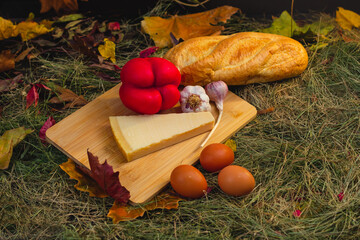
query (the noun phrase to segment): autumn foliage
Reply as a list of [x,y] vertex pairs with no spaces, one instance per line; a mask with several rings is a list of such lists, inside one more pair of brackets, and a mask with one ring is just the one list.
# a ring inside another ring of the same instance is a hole
[[[129,196],[125,193],[126,198],[125,199],[121,198],[119,202],[115,200],[113,206],[109,209],[108,217],[112,219],[115,224],[121,221],[127,221],[135,219],[139,217],[143,216],[146,211],[150,211],[156,209],[176,209],[179,205],[179,201],[183,200],[182,198],[171,192],[163,192],[146,203],[134,205],[130,204],[124,204],[124,201]],[[73,186],[80,191],[88,192],[89,196],[102,198],[110,196],[104,188],[100,186],[96,180],[92,177],[85,173],[87,170],[79,167],[75,162],[70,159],[67,161],[60,165],[61,169],[67,173],[71,179],[77,180],[77,183]],[[103,168],[103,172],[108,171],[112,176],[111,169],[105,165],[101,166],[96,163],[97,167]],[[91,159],[96,162],[96,159],[90,153]],[[117,181],[119,180],[113,179],[112,181]]]

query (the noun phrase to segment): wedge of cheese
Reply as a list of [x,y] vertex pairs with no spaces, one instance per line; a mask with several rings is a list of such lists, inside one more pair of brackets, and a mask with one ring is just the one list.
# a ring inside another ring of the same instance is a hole
[[210,112],[199,112],[195,113],[176,113],[164,114],[144,115],[122,116],[109,116],[110,123],[114,137],[119,147],[127,161],[131,161],[161,149],[201,134],[212,129],[214,125],[215,120],[213,116]]

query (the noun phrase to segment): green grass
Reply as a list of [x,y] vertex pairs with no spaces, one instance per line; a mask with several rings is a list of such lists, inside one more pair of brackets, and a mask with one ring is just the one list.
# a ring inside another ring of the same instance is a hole
[[[275,112],[260,115],[232,137],[236,142],[235,164],[249,168],[256,180],[256,189],[246,197],[232,197],[224,194],[217,185],[217,175],[203,171],[199,164],[194,165],[204,173],[212,190],[205,198],[189,201],[181,201],[178,210],[154,210],[135,220],[113,224],[107,214],[113,203],[113,199],[89,197],[88,193],[80,192],[72,186],[77,182],[71,179],[59,168],[59,164],[67,161],[67,157],[54,147],[41,145],[38,132],[50,114],[58,121],[76,110],[72,109],[54,113],[47,103],[52,94],[41,90],[39,105],[26,110],[26,94],[30,83],[46,82],[50,87],[56,84],[70,89],[90,101],[117,84],[104,81],[95,75],[94,68],[89,67],[87,57],[53,53],[41,57],[28,66],[18,69],[25,72],[24,82],[12,91],[0,94],[0,104],[3,108],[0,127],[0,134],[7,130],[21,126],[33,129],[33,133],[15,147],[9,168],[0,172],[0,239],[360,239],[360,233],[360,88],[360,43],[346,43],[334,35],[325,47],[309,53],[310,59],[308,69],[300,76],[278,82],[229,87],[232,91],[259,109],[274,107]],[[152,44],[150,39],[140,32],[138,24],[124,22],[125,39],[117,45],[117,61],[120,66]],[[242,31],[254,31],[260,26],[264,26],[269,23],[237,15],[226,25],[227,33]],[[301,217],[294,217],[293,212],[299,208],[302,212]],[[344,198],[340,202],[337,196],[343,190]],[[161,12],[158,5],[154,12]]]

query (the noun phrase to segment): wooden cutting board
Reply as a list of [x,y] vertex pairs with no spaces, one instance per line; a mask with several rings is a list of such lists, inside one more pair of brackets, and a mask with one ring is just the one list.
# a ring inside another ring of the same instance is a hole
[[[109,116],[132,115],[137,114],[123,106],[118,94],[120,83],[116,86],[75,112],[49,128],[46,133],[47,140],[75,162],[90,169],[87,156],[87,149],[93,154],[99,158],[100,164],[107,160],[108,164],[113,166],[114,172],[119,171],[119,175],[120,183],[130,191],[130,201],[134,203],[143,203],[150,199],[169,183],[171,171],[177,166],[181,164],[194,164],[199,158],[201,151],[200,145],[209,132],[197,136],[153,153],[128,163],[120,151],[113,137],[109,121]],[[223,142],[229,138],[235,133],[256,117],[257,112],[254,106],[245,101],[233,93],[229,91],[224,102],[224,111],[222,119],[217,129],[207,143]],[[180,106],[175,106],[174,108],[162,113],[171,112],[181,112]],[[216,107],[212,104],[212,112],[216,120],[218,113]]]

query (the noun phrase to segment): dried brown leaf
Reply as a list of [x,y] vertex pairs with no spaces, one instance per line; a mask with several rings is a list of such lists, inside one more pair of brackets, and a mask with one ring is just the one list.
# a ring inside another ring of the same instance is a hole
[[168,192],[164,192],[155,197],[155,198],[144,204],[140,204],[135,206],[127,205],[120,204],[115,201],[111,209],[109,210],[108,217],[112,219],[114,224],[115,224],[121,221],[127,221],[135,219],[144,215],[145,212],[157,209],[177,209],[179,205],[179,201],[184,200],[178,196],[172,193]]
[[180,16],[176,15],[166,19],[157,16],[153,17],[145,17],[141,24],[142,29],[152,38],[156,46],[161,48],[166,47],[172,47],[172,41],[170,35],[171,33],[176,39],[180,39],[186,40],[194,37],[215,35],[219,35],[224,28],[223,26],[217,25],[221,22],[225,22],[240,9],[229,6],[223,6],[208,11],[192,14]]
[[88,102],[82,95],[78,96],[78,95],[69,89],[64,88],[57,86],[55,90],[59,95],[50,99],[49,102],[49,103],[56,104],[66,104],[60,109],[64,109],[77,107],[86,105]]
[[260,115],[270,113],[276,110],[275,109],[274,107],[268,107],[270,108],[259,110],[258,109],[257,114]]
[[15,68],[15,58],[14,54],[12,54],[10,50],[4,50],[0,52],[0,72],[2,72],[10,70],[14,68]]
[[77,0],[40,0],[41,6],[41,8],[40,13],[44,13],[49,11],[52,9],[53,9],[58,13],[62,10],[69,12],[74,12],[78,10],[78,4]]

